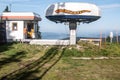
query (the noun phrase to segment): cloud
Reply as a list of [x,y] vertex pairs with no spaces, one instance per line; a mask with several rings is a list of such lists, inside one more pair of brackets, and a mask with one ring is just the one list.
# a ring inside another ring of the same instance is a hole
[[120,4],[111,4],[107,5],[103,5],[99,6],[100,8],[105,9],[116,8],[120,8]]

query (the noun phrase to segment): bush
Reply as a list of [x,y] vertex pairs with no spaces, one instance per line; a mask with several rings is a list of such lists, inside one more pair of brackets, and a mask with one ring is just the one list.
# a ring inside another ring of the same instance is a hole
[[64,54],[64,57],[69,57],[76,56],[80,55],[80,53],[77,49],[73,48],[72,49],[66,48],[63,54]]
[[109,35],[106,39],[107,42],[110,42],[110,38]]
[[100,50],[99,47],[88,43],[82,43],[82,46],[79,42],[79,45],[83,48],[79,49],[75,48],[77,47],[72,47],[71,49],[68,47],[67,46],[64,52],[64,56],[67,57],[88,57],[103,56],[109,56],[113,57],[120,56],[120,48],[119,50],[120,46],[119,44],[111,43],[107,43],[105,47],[104,45]]
[[109,51],[106,49],[101,49],[99,53],[100,55],[104,56],[108,56],[109,55]]

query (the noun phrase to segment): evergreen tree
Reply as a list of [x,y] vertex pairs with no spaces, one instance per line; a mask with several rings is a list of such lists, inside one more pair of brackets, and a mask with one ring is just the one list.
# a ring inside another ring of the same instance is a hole
[[10,12],[9,9],[9,7],[7,5],[5,9],[3,12]]

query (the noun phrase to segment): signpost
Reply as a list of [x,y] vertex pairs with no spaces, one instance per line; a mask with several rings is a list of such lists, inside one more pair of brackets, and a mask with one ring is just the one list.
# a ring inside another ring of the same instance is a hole
[[113,32],[110,32],[110,36],[109,34],[110,38],[110,43],[112,43],[113,37]]

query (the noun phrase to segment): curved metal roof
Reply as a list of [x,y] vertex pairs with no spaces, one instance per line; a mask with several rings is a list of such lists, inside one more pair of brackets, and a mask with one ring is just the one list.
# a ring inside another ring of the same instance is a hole
[[46,11],[46,18],[52,21],[57,22],[80,22],[89,23],[93,21],[98,20],[100,17],[100,12],[99,8],[95,5],[94,4],[84,3],[70,2],[66,2],[61,3],[58,3],[50,5]]

